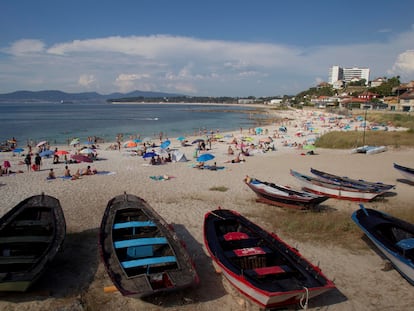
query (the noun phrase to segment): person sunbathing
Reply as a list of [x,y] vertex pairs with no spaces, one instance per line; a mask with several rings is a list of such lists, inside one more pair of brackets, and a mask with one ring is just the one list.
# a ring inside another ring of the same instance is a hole
[[85,171],[83,171],[81,175],[92,175],[95,173],[90,169],[92,168],[88,165]]
[[243,153],[239,153],[237,157],[231,160],[226,161],[225,163],[236,163],[245,162],[245,160],[242,154]]

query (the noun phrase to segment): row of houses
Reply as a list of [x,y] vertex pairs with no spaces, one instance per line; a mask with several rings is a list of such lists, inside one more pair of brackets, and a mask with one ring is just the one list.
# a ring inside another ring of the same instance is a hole
[[400,112],[414,112],[414,81],[409,82],[411,83],[403,84],[393,90],[396,95],[382,98],[379,98],[379,95],[368,91],[362,93],[356,97],[349,96],[348,94],[343,94],[335,96],[321,96],[311,99],[311,101],[317,108],[326,108],[332,106],[349,109],[355,108],[377,110],[384,110]]

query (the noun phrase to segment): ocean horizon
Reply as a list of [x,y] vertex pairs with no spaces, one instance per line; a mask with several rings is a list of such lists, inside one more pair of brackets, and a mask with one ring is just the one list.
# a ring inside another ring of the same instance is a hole
[[51,144],[66,144],[74,138],[79,138],[81,142],[86,140],[90,137],[98,137],[101,141],[110,142],[115,141],[117,136],[122,135],[126,140],[130,137],[147,137],[156,138],[162,133],[164,138],[174,138],[180,136],[198,135],[207,132],[225,132],[254,127],[260,115],[255,114],[254,119],[249,112],[257,108],[233,105],[183,104],[171,104],[141,103],[137,104],[125,103],[110,104],[105,102],[59,103],[38,102],[34,103],[4,103],[0,104],[0,142],[2,143],[14,137],[21,148],[29,143],[33,145],[40,141],[47,141]]

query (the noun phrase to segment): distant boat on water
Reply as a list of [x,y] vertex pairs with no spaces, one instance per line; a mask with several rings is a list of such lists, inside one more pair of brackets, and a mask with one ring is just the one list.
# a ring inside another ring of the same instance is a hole
[[74,104],[74,102],[72,101],[62,100],[61,99],[60,104]]

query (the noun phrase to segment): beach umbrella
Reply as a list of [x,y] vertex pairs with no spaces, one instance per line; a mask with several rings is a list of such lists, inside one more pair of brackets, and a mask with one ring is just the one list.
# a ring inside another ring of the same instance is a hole
[[150,137],[145,137],[142,141],[144,142],[148,142],[152,140],[151,139]]
[[162,144],[161,142],[160,148],[162,149],[166,149],[170,144],[171,143],[170,140],[168,140],[164,141]]
[[94,150],[90,148],[86,148],[79,151],[80,154],[91,154],[95,153],[95,150]]
[[244,137],[243,139],[244,141],[253,142],[254,141],[252,137]]
[[214,159],[215,157],[214,155],[207,153],[201,155],[200,156],[196,158],[197,162],[204,162]]
[[134,139],[133,142],[138,143],[142,142],[142,140],[140,139]]
[[54,151],[50,150],[46,150],[44,151],[43,151],[40,153],[38,154],[42,157],[48,157],[54,154]]
[[60,156],[61,155],[69,154],[69,152],[64,150],[59,150],[57,151],[53,154],[58,155]]
[[133,141],[128,141],[123,144],[124,148],[132,148],[137,146],[137,143]]
[[145,153],[142,157],[144,158],[148,158],[157,156],[158,155],[154,152],[149,152]]
[[199,138],[195,140],[191,143],[193,144],[201,142],[204,142],[204,139],[200,138]]
[[46,141],[43,141],[39,142],[36,146],[36,147],[40,147],[46,144],[48,142]]
[[15,148],[13,151],[13,153],[20,153],[24,151],[24,149],[22,148]]
[[70,145],[74,145],[78,144],[80,140],[78,139],[80,138],[77,138],[73,139],[70,143]]
[[70,157],[78,162],[86,162],[90,163],[94,161],[89,157],[84,155],[78,154],[77,155],[73,155]]
[[185,139],[185,137],[183,136],[181,136],[176,139],[179,141],[184,141]]
[[263,129],[259,127],[255,129],[256,134],[259,134],[263,132]]
[[304,145],[303,148],[305,150],[315,150],[316,148],[316,146],[311,144],[306,144],[308,145]]

